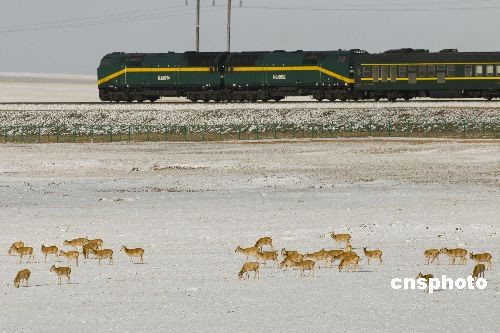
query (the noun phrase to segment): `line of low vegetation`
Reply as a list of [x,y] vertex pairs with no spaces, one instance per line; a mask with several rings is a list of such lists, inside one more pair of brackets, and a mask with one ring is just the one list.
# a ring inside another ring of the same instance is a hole
[[408,121],[404,122],[388,122],[384,124],[367,123],[317,124],[304,124],[300,125],[279,123],[273,124],[223,125],[164,125],[49,125],[5,126],[0,129],[0,143],[52,143],[73,142],[77,143],[90,142],[135,142],[158,141],[189,142],[245,140],[278,139],[321,138],[350,137],[418,137],[441,138],[470,138],[496,139],[500,138],[500,125],[492,122],[469,122],[465,121],[452,123],[440,122],[430,122],[412,123]]

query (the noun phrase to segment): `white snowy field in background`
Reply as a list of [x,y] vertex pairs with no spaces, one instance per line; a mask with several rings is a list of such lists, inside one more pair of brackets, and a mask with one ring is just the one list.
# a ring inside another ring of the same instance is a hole
[[[500,322],[497,314],[500,302],[500,144],[494,141],[352,139],[346,140],[283,142],[198,143],[0,145],[0,331],[181,332],[329,332],[333,331],[378,332],[428,331],[497,332]],[[296,270],[282,271],[275,267],[261,267],[259,280],[240,280],[236,277],[245,259],[234,251],[237,246],[252,246],[260,236],[271,236],[276,249],[286,248],[306,252],[338,247],[331,238],[319,236],[332,230],[351,233],[354,250],[362,256],[360,272],[340,274],[336,268],[320,268],[312,278],[301,278]],[[449,266],[447,258],[441,257],[441,265],[425,266],[423,255],[425,248],[463,247],[470,251],[493,253],[493,269],[485,271],[489,286],[484,290],[446,290],[428,294],[421,291],[395,291],[389,286],[392,278],[416,277],[419,272],[456,278],[471,275],[473,264]],[[49,266],[57,262],[52,257],[44,264],[40,251],[41,244],[62,246],[63,240],[83,236],[104,239],[104,246],[116,252],[114,265],[81,259],[79,267],[72,266],[72,283],[59,285]],[[6,256],[9,245],[18,239],[35,248],[36,263],[18,264],[18,258]],[[122,245],[145,248],[144,264],[132,264],[119,250]],[[383,265],[368,265],[362,253],[362,246],[383,251]],[[13,288],[16,271],[28,267],[32,272],[29,287]]]

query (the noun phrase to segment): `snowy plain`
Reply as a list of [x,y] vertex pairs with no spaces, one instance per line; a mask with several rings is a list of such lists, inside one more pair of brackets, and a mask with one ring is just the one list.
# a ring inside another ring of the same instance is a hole
[[[350,139],[246,142],[240,143],[184,143],[1,145],[0,150],[0,296],[0,331],[12,332],[35,331],[62,331],[69,327],[74,331],[155,332],[315,332],[340,331],[373,332],[425,332],[429,331],[496,332],[499,326],[500,294],[500,144],[495,140],[371,139]],[[319,236],[332,230],[351,233],[354,250],[362,255],[362,246],[384,251],[384,265],[367,264],[363,254],[359,273],[339,273],[336,268],[318,269],[314,277],[301,278],[296,270],[283,271],[275,267],[261,267],[260,279],[240,280],[236,277],[245,259],[234,251],[237,245],[250,246],[261,236],[271,236],[276,249],[286,248],[307,252],[338,247],[331,238]],[[493,253],[493,269],[486,271],[488,286],[485,290],[447,290],[428,294],[421,291],[397,291],[390,288],[391,278],[415,277],[419,272],[456,278],[471,275],[473,264],[450,266],[446,257],[441,257],[441,265],[424,265],[423,250],[434,247],[463,247],[470,251]],[[44,263],[40,251],[41,243],[62,246],[63,240],[81,236],[103,239],[105,246],[115,250],[115,263],[98,265],[95,259],[81,260],[79,268],[73,265],[72,283],[59,285],[49,269],[56,259]],[[18,239],[35,248],[36,263],[18,264],[18,258],[6,256],[9,245]],[[119,250],[122,245],[144,247],[145,264],[132,264]],[[32,272],[29,287],[13,288],[15,272],[28,267]]]

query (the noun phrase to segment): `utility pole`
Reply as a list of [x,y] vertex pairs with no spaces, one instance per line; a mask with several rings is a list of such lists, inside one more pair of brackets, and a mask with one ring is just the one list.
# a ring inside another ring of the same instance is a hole
[[[196,9],[196,43],[195,48],[196,46],[196,52],[199,52],[200,36],[200,0],[197,0]],[[185,0],[186,7],[189,3],[189,0]]]
[[196,24],[196,52],[199,52],[200,38],[200,0],[197,0],[197,5]]
[[230,52],[231,34],[231,0],[228,0],[227,17],[227,51]]

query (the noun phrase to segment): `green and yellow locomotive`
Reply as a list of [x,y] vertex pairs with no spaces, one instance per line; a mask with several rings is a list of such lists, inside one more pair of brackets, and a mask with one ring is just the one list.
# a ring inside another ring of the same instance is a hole
[[386,99],[390,100],[403,99],[408,100],[415,97],[450,98],[483,98],[490,99],[500,97],[500,52],[464,53],[448,49],[434,54],[424,50],[405,49],[393,50],[378,54],[371,54],[357,49],[353,50],[319,51],[303,51],[241,52],[237,53],[215,52],[156,53],[152,54],[134,53],[110,53],[103,58],[98,69],[98,85],[100,99],[104,101],[154,101],[162,97],[185,97],[193,101],[278,101],[288,96],[311,96],[319,101],[332,100]]

